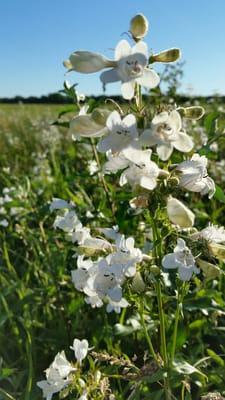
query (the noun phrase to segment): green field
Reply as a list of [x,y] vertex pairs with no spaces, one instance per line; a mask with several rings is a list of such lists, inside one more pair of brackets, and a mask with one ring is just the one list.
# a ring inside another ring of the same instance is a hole
[[[127,211],[131,194],[121,190],[114,175],[106,178],[112,199],[117,205],[116,216],[113,216],[98,173],[89,174],[89,163],[94,159],[93,146],[89,139],[73,142],[66,128],[52,124],[61,110],[71,109],[70,105],[18,105],[0,105],[0,197],[9,196],[0,206],[0,389],[0,399],[23,400],[37,400],[43,398],[35,383],[43,377],[43,372],[51,362],[58,351],[69,348],[74,337],[87,338],[96,351],[104,350],[119,357],[125,352],[131,359],[136,353],[139,365],[146,347],[143,329],[135,330],[125,321],[136,313],[135,305],[120,314],[106,314],[104,308],[92,310],[73,286],[69,272],[76,267],[73,257],[75,247],[65,240],[60,231],[53,229],[55,214],[49,212],[49,204],[54,196],[75,202],[77,212],[84,224],[93,227],[119,225],[121,232],[134,236],[141,248],[143,244],[141,225],[144,218],[143,213],[133,214]],[[211,391],[225,392],[225,278],[223,273],[213,279],[200,280],[197,276],[184,304],[185,315],[179,326],[177,348],[188,360],[200,368],[202,375],[192,375],[190,382],[193,396],[184,399],[200,399],[201,395]],[[225,225],[225,197],[224,193],[225,171],[225,139],[221,136],[216,143],[212,140],[216,128],[218,133],[224,129],[225,107],[216,100],[206,105],[206,115],[199,124],[188,122],[187,130],[193,136],[198,149],[210,159],[208,170],[218,186],[214,197],[210,202],[206,196],[201,198],[195,193],[186,198],[195,213],[197,228],[202,228],[210,221],[217,225]],[[111,382],[116,398],[120,400],[128,398],[129,391],[124,383],[115,378]],[[168,317],[166,324],[169,338],[172,330],[170,317],[174,309],[174,297],[165,302]],[[154,298],[149,297],[147,307],[153,319],[156,312]],[[108,366],[108,373],[115,374],[114,366]],[[206,146],[204,140],[208,136],[212,145]],[[218,267],[225,271],[224,263],[218,261]],[[218,112],[218,126],[212,125]],[[61,117],[65,122],[71,113]],[[8,226],[1,225],[2,220],[7,220]],[[71,394],[70,399],[78,399]]]

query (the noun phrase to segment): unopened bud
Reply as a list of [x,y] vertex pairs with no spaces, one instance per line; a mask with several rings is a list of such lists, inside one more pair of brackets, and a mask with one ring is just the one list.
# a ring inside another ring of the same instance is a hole
[[181,107],[176,110],[180,113],[181,116],[185,118],[197,120],[201,118],[202,118],[203,114],[204,116],[205,111],[203,107],[199,106],[194,106],[190,107],[185,107],[187,108]]
[[170,178],[169,181],[170,185],[173,186],[178,186],[180,181],[179,182],[179,178],[176,176],[174,176]]
[[145,289],[145,284],[140,273],[141,272],[137,272],[134,277],[133,280],[132,284],[132,288],[134,292],[139,293],[143,292]]
[[68,59],[64,61],[63,62],[64,67],[68,69],[68,70],[72,69],[72,65],[69,59]]
[[193,226],[194,224],[195,216],[191,210],[185,206],[182,202],[175,198],[172,197],[172,196],[168,198],[167,203],[167,212],[169,219],[173,224],[177,225],[182,228],[188,228]]
[[132,35],[134,40],[139,40],[145,37],[148,31],[149,25],[149,23],[146,17],[142,14],[138,14],[132,18],[130,22],[130,31]]
[[165,50],[159,53],[154,55],[154,54],[150,56],[149,61],[149,63],[159,62],[168,63],[177,61],[181,56],[181,52],[180,49],[174,48],[166,50]]
[[151,273],[156,276],[160,275],[160,271],[161,272],[159,267],[156,265],[151,265],[150,270]]
[[208,244],[208,248],[211,254],[218,259],[222,261],[225,261],[225,247],[224,245],[213,242]]
[[94,109],[91,115],[93,120],[98,124],[104,126],[108,117],[110,113],[109,111],[101,108],[98,108]]
[[220,276],[222,272],[220,268],[217,266],[213,264],[201,259],[197,259],[197,264],[203,272],[203,273],[206,278],[207,279],[211,280],[216,278]]

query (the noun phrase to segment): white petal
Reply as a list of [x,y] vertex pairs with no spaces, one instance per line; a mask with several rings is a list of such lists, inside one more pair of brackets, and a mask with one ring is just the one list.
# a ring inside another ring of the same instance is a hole
[[136,126],[136,119],[134,115],[133,114],[128,114],[125,118],[124,117],[122,122],[123,126],[129,129],[130,128],[133,126]]
[[121,119],[120,115],[118,111],[113,111],[109,116],[107,119],[106,124],[107,128],[111,131],[113,131],[117,126],[121,125]]
[[162,262],[163,267],[167,269],[176,269],[178,267],[177,262],[175,256],[175,254],[174,253],[170,253],[163,257]]
[[120,78],[116,69],[117,68],[113,68],[113,69],[108,70],[101,73],[100,78],[101,82],[105,85],[108,83],[110,83],[115,82],[120,80]]
[[120,60],[122,58],[126,57],[130,55],[132,50],[130,44],[125,40],[121,40],[117,45],[115,51],[115,60]]
[[128,182],[126,174],[126,171],[121,174],[119,182],[120,186],[122,186],[126,184]]
[[168,112],[164,111],[155,115],[152,121],[152,124],[156,124],[156,125],[165,123],[166,121],[167,123],[168,117],[169,117]]
[[164,161],[169,159],[169,158],[173,151],[173,146],[170,144],[164,144],[160,145],[157,145],[157,153],[160,159]]
[[174,126],[176,131],[177,131],[177,132],[181,130],[182,126],[182,122],[181,117],[178,111],[174,110],[172,111],[171,111],[169,115],[169,119],[168,123],[170,126],[170,124]]
[[157,73],[153,70],[148,68],[144,68],[143,75],[136,79],[137,82],[141,85],[147,88],[154,88],[159,84],[160,80],[160,79]]
[[119,302],[121,300],[122,296],[122,289],[119,287],[115,287],[113,288],[108,290],[108,296],[113,300],[111,301]]
[[183,132],[179,132],[178,135],[178,139],[177,137],[176,141],[173,141],[173,146],[178,150],[183,152],[187,152],[191,151],[194,145],[194,144],[191,137],[187,135],[187,134]]
[[149,177],[143,176],[142,178],[141,176],[140,182],[140,186],[144,188],[149,190],[153,190],[156,186],[157,183],[156,180]]
[[142,41],[140,41],[135,44],[135,45],[132,49],[132,54],[139,53],[143,54],[147,59],[148,57],[148,47],[146,43]]
[[69,59],[71,63],[72,67],[72,69],[78,72],[85,73],[91,73],[99,71],[105,68],[110,67],[116,66],[116,64],[114,61],[106,59],[105,57],[98,53],[91,52],[87,51],[79,51],[72,53]]
[[139,141],[144,145],[153,146],[158,142],[156,137],[152,134],[152,130],[150,129],[146,129],[142,134],[140,137]]
[[134,97],[134,93],[135,83],[134,81],[130,81],[122,83],[121,88],[121,90],[123,98],[129,100],[133,98]]
[[178,270],[179,278],[183,281],[189,281],[191,278],[193,274],[193,269],[190,267],[180,267]]

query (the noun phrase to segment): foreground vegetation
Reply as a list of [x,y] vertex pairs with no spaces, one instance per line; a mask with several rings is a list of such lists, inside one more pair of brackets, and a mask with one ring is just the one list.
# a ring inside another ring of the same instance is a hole
[[[160,88],[153,89],[149,97],[141,98],[141,84],[156,88],[160,77],[147,64],[155,61],[172,62],[181,56],[177,48],[146,58],[146,45],[142,44],[132,49],[126,40],[118,44],[119,61],[106,60],[99,54],[82,52],[74,53],[64,63],[67,68],[86,73],[113,66],[113,80],[118,72],[123,71],[122,94],[129,102],[98,99],[88,99],[84,108],[81,104],[84,100],[68,82],[64,84],[65,93],[73,98],[75,104],[61,105],[1,105],[0,110],[0,238],[1,242],[0,275],[1,288],[0,297],[0,399],[40,399],[40,387],[48,400],[55,396],[79,400],[123,400],[166,399],[199,400],[223,399],[225,383],[225,264],[225,198],[224,189],[225,175],[224,106],[222,100],[217,98],[204,101],[182,99],[176,95],[178,70],[174,69],[163,75],[168,87],[167,96],[161,97]],[[135,42],[139,43],[144,36],[139,36],[139,21],[146,35],[148,23],[144,15],[138,15],[130,22],[138,21],[130,31]],[[110,81],[112,72],[101,75],[103,83]],[[106,136],[98,141],[94,136],[103,130]],[[205,116],[196,122],[203,114],[203,106],[206,111]],[[71,349],[76,359],[71,361]]]

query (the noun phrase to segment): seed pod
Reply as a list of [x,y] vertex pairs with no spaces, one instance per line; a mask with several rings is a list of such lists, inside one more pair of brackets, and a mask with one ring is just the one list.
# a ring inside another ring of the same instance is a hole
[[146,17],[142,14],[138,14],[132,18],[130,22],[130,33],[131,33],[134,40],[137,41],[143,39],[146,35],[148,31],[149,25],[149,23]]
[[181,107],[176,110],[181,114],[181,116],[185,118],[197,120],[200,119],[204,115],[205,111],[203,107],[199,106],[194,106],[190,107],[185,107],[187,108]]
[[167,213],[170,220],[173,224],[177,225],[182,228],[188,228],[193,226],[194,224],[195,216],[193,212],[188,208],[180,201],[178,199],[174,198],[172,196],[168,198],[167,203]]
[[181,56],[181,52],[180,49],[176,48],[172,48],[172,49],[165,50],[159,53],[154,55],[154,54],[150,56],[149,61],[149,63],[159,62],[168,63],[177,61]]
[[99,108],[95,108],[97,109],[94,109],[91,115],[92,119],[98,124],[101,125],[105,125],[107,119],[110,113],[111,112],[105,109]]

